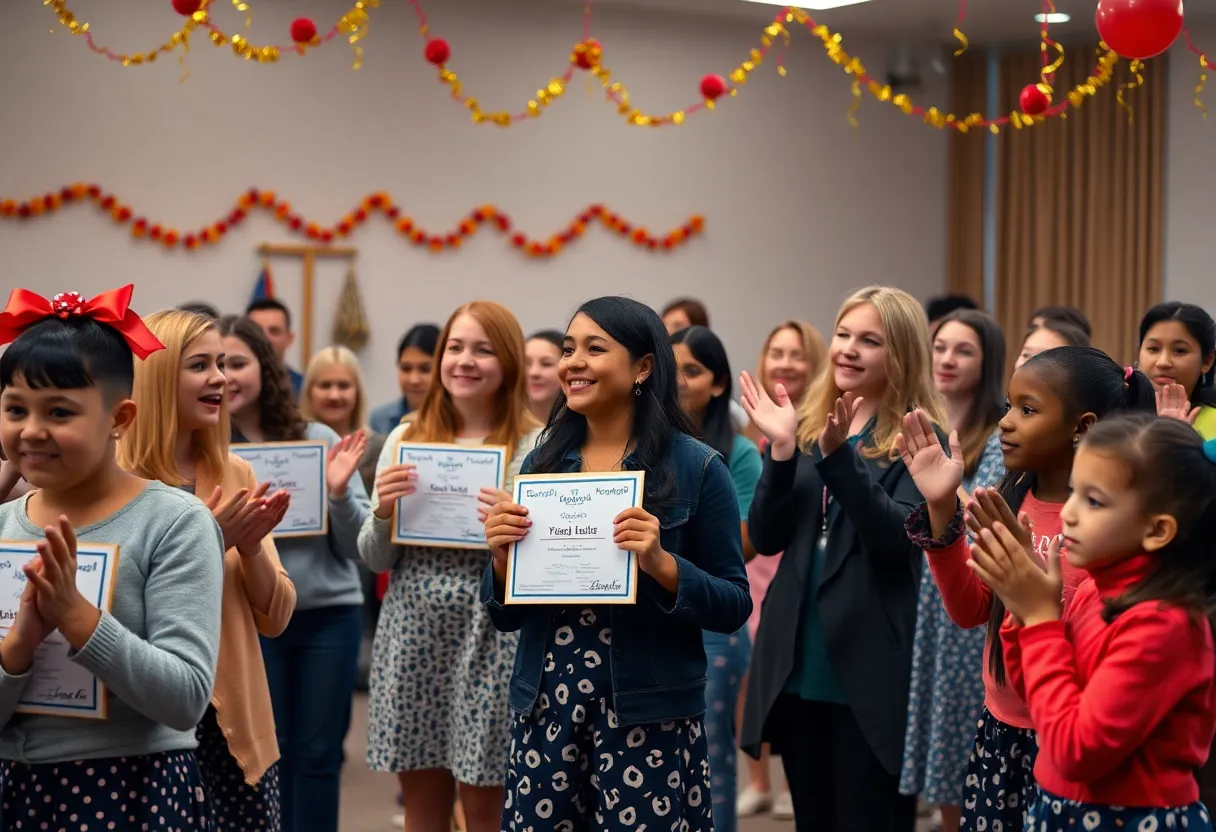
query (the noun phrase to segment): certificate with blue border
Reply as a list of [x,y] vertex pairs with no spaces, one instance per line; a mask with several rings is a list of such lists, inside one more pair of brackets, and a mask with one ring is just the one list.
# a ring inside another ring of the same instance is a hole
[[417,476],[413,493],[399,499],[394,507],[391,541],[395,544],[467,549],[487,549],[484,526],[478,512],[481,505],[477,497],[482,488],[502,490],[505,484],[507,450],[505,446],[402,442],[396,448],[396,463],[413,465]]
[[241,443],[230,445],[230,451],[250,464],[259,483],[270,481],[269,495],[279,490],[286,490],[290,496],[290,502],[285,516],[272,532],[274,537],[284,538],[325,535],[328,531],[328,493],[326,483],[326,472],[329,447],[325,441],[295,441],[293,442]]
[[[104,720],[107,716],[106,687],[96,676],[70,659],[71,648],[60,632],[55,629],[36,650],[29,681],[15,711],[21,713]],[[88,601],[102,610],[109,611],[112,603],[119,552],[116,545],[77,542],[77,588]],[[22,567],[37,555],[36,542],[18,541],[0,541],[0,637],[6,634],[16,619],[27,580]]]
[[514,501],[528,509],[532,524],[527,535],[509,547],[504,604],[636,604],[638,573],[637,555],[614,544],[614,519],[625,509],[642,506],[644,491],[644,471],[535,475],[519,475],[514,482]]

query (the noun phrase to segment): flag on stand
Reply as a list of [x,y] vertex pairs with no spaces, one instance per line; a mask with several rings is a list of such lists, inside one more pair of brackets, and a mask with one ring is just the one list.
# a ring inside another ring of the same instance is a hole
[[275,294],[273,281],[270,269],[268,263],[264,262],[257,278],[252,297],[252,301],[275,298]]

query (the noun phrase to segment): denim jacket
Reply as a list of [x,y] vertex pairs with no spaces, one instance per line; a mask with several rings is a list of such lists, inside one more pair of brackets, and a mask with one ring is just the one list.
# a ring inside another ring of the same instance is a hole
[[[743,626],[751,613],[752,603],[743,560],[738,503],[727,467],[715,451],[688,435],[677,434],[668,449],[676,484],[675,501],[653,512],[660,521],[660,543],[675,559],[680,573],[674,597],[648,575],[640,572],[635,605],[605,605],[613,633],[610,660],[615,717],[619,725],[633,725],[696,717],[705,711],[706,657],[702,642],[702,630],[731,634]],[[518,714],[531,714],[537,697],[554,624],[552,606],[533,605],[505,606],[491,566],[487,566],[481,585],[481,598],[498,630],[521,632],[509,692],[510,707]],[[580,472],[582,460],[576,448],[566,455],[558,473]],[[521,473],[531,473],[532,454],[522,464]],[[628,457],[624,466],[628,470],[636,460]]]

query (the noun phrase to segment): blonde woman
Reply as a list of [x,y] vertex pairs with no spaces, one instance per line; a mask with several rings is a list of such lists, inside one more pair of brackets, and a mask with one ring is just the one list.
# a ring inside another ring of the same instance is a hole
[[[790,400],[799,403],[825,364],[827,348],[819,331],[805,321],[787,320],[776,326],[765,341],[757,365],[757,379],[771,398],[776,396],[776,385],[781,384]],[[759,759],[747,758],[749,782],[737,799],[738,817],[749,817],[770,810],[774,818],[789,819],[793,817],[792,801],[787,788],[774,795],[770,775],[770,754],[767,745],[762,749]],[[759,626],[763,601],[780,562],[780,554],[771,557],[751,558],[746,565],[754,608],[748,622],[749,637],[754,642]],[[756,442],[762,453],[767,448],[767,440],[756,426],[748,419],[744,435]],[[746,678],[742,684],[739,705],[738,725],[742,723],[742,713],[747,685]]]
[[749,517],[749,533],[759,556],[785,552],[769,591],[754,648],[742,735],[742,748],[755,758],[766,741],[781,758],[792,796],[797,829],[810,831],[863,830],[870,832],[911,829],[916,800],[900,796],[898,786],[906,726],[912,643],[923,556],[904,531],[905,518],[923,500],[893,445],[909,409],[922,408],[940,424],[943,410],[932,381],[927,324],[920,304],[903,290],[870,286],[847,299],[838,314],[828,353],[828,365],[797,408],[779,382],[773,397],[746,372],[741,379],[744,409],[770,442]]
[[167,348],[136,364],[133,397],[139,407],[136,418],[119,446],[119,462],[130,472],[193,492],[207,501],[223,532],[225,559],[219,658],[211,704],[198,730],[198,756],[213,813],[220,829],[280,830],[278,751],[270,696],[258,635],[274,637],[285,631],[295,606],[296,594],[269,535],[285,514],[288,498],[285,492],[268,495],[268,483],[259,486],[249,465],[229,452],[229,420],[223,346],[215,321],[188,311],[170,310],[147,316],[145,324]]
[[414,492],[416,477],[412,466],[396,463],[395,449],[399,441],[502,445],[508,447],[507,491],[540,430],[528,408],[523,334],[513,314],[495,302],[475,301],[456,309],[441,332],[431,387],[420,409],[388,435],[380,459],[371,503],[373,512],[358,537],[359,552],[372,571],[392,573],[374,641],[369,722],[368,765],[375,770],[396,772],[404,795],[406,826],[413,832],[448,832],[455,798],[458,794],[469,832],[499,832],[511,726],[507,699],[518,634],[497,632],[479,601],[480,580],[488,559],[485,551],[391,544],[392,511],[395,501]]
[[323,423],[343,438],[363,429],[367,433],[367,448],[359,466],[359,472],[364,484],[366,493],[370,494],[374,484],[375,468],[386,436],[368,429],[368,403],[366,387],[357,356],[349,348],[342,346],[330,346],[316,353],[309,363],[304,378],[299,406],[300,416],[306,421]]

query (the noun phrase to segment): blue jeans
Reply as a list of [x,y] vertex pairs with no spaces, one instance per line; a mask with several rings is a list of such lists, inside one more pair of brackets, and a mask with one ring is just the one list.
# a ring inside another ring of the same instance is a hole
[[703,640],[707,661],[706,709],[704,724],[708,745],[711,782],[712,816],[714,832],[736,832],[737,746],[736,706],[742,681],[748,670],[751,648],[748,632],[745,626],[731,636],[704,631]]
[[295,612],[285,632],[276,639],[261,638],[262,651],[268,679],[280,756],[279,768],[282,812],[282,832],[338,832],[340,776],[343,759],[343,743],[349,727],[362,631],[362,606],[348,605]]

